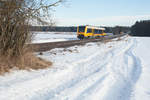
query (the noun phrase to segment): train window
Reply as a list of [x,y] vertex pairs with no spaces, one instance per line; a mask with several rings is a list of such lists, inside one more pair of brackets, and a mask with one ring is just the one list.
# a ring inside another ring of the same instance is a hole
[[99,34],[102,34],[102,30],[99,30]]
[[95,29],[94,32],[94,34],[102,34],[102,30]]
[[85,32],[85,26],[79,26],[79,32]]
[[94,32],[94,34],[98,34],[99,30],[95,29]]
[[92,29],[87,29],[87,33],[92,33]]

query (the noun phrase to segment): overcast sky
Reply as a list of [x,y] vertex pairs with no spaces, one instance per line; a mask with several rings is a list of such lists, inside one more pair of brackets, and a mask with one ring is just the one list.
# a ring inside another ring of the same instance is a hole
[[130,26],[134,24],[137,20],[145,20],[150,19],[150,0],[66,0],[68,1],[64,4],[60,6],[55,9],[56,10],[53,14],[58,26],[63,25],[67,26],[82,25],[94,25],[113,26],[119,25],[124,26]]

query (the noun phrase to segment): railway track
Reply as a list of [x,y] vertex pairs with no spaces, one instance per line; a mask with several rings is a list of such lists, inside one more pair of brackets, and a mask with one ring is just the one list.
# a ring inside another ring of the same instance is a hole
[[106,36],[108,37],[94,38],[90,39],[76,40],[69,41],[57,42],[53,42],[43,43],[33,44],[29,44],[29,45],[32,49],[34,52],[42,52],[50,50],[56,48],[62,48],[69,47],[77,45],[83,45],[89,42],[98,42],[102,41],[116,38],[121,37],[127,34],[118,34],[120,35]]

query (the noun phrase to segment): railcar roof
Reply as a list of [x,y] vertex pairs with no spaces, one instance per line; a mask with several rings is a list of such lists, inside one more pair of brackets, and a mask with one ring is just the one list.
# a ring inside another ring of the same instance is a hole
[[[102,28],[94,26],[85,25],[88,29],[89,28],[102,30],[105,30],[105,28]],[[83,26],[84,26],[84,25],[83,25]]]

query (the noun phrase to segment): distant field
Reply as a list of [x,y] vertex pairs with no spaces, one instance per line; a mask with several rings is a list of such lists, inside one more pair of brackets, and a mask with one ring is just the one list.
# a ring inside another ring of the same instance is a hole
[[65,41],[73,40],[77,40],[76,33],[77,32],[34,32],[34,37],[32,43],[41,43],[50,42]]

